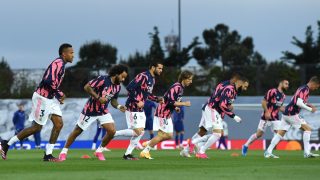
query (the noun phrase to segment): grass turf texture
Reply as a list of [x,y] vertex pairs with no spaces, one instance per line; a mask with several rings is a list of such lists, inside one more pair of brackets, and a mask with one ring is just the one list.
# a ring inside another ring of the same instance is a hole
[[[151,151],[151,154],[154,160],[141,159],[137,161],[128,161],[121,159],[125,150],[113,150],[110,152],[104,152],[107,161],[100,161],[93,157],[91,150],[75,150],[71,149],[69,153],[66,161],[57,163],[51,162],[42,162],[43,150],[9,150],[7,160],[0,160],[0,180],[27,179],[43,179],[47,180],[52,179],[58,180],[67,179],[75,180],[82,179],[112,179],[116,180],[121,179],[150,179],[154,180],[159,179],[165,180],[170,179],[192,180],[205,179],[252,179],[256,180],[267,179],[311,179],[318,179],[320,176],[320,158],[308,159],[303,158],[302,151],[275,151],[275,154],[280,156],[280,159],[264,159],[262,151],[249,151],[247,157],[237,156],[231,156],[232,153],[242,153],[239,151],[227,151],[211,150],[207,151],[210,159],[183,158],[179,156],[179,151],[173,150]],[[87,159],[80,159],[83,154],[89,154],[93,158]],[[59,151],[55,150],[54,155],[58,156]],[[135,150],[136,157],[140,151]]]

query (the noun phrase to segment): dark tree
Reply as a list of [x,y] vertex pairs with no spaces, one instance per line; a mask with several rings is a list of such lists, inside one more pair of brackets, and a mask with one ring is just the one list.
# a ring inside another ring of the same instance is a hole
[[320,62],[320,21],[317,22],[318,26],[318,35],[317,40],[314,40],[313,33],[311,26],[308,26],[306,30],[305,35],[306,36],[304,41],[300,40],[294,36],[293,35],[293,39],[292,44],[296,46],[300,49],[300,53],[295,53],[288,51],[286,51],[282,52],[284,56],[282,58],[283,61],[288,62],[298,67],[300,71],[301,80],[302,84],[304,82],[312,76],[315,75],[319,74],[319,70],[320,70],[317,66]]
[[107,43],[106,44],[102,43],[99,41],[92,41],[94,42],[87,43],[83,45],[80,49],[79,54],[80,61],[74,66],[77,67],[84,68],[97,69],[103,69],[111,67],[111,65],[115,64],[117,60],[117,48]]
[[4,57],[2,57],[0,63],[0,97],[2,98],[6,98],[10,97],[11,92],[10,94],[11,87],[13,83],[14,77],[13,78],[13,73],[9,65],[6,61]]

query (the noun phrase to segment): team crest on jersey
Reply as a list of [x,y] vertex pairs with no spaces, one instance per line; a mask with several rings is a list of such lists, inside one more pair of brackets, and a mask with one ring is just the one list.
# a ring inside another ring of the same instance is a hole
[[107,94],[105,97],[106,99],[111,100],[114,96],[114,94]]
[[148,84],[147,91],[150,93],[152,93],[153,89],[153,85],[152,87],[151,84]]
[[230,104],[233,104],[235,100],[236,99],[231,99],[227,102]]
[[283,102],[281,101],[276,101],[276,106],[282,106],[283,104]]

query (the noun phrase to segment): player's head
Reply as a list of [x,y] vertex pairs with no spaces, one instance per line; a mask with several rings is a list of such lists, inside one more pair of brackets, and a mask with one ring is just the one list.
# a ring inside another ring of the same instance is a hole
[[240,73],[236,72],[233,72],[230,79],[230,83],[233,84],[239,79],[240,79],[241,76]]
[[149,66],[149,69],[152,74],[156,76],[160,76],[163,70],[163,63],[162,63],[158,61],[152,61]]
[[308,83],[308,86],[310,90],[317,90],[319,88],[320,84],[320,79],[316,76],[312,76],[314,77],[311,77]]
[[74,51],[72,47],[73,46],[67,43],[63,43],[65,44],[60,45],[59,50],[59,56],[64,60],[68,62],[72,63],[74,56]]
[[115,65],[111,67],[109,71],[109,75],[111,78],[115,78],[115,84],[120,84],[120,83],[125,81],[125,80],[128,75],[128,68],[127,66],[122,64],[117,64],[119,65]]
[[24,104],[20,103],[19,105],[18,103],[18,107],[20,111],[24,111]]
[[287,91],[289,87],[289,81],[286,79],[282,79],[278,81],[278,88],[279,88],[283,91]]
[[237,90],[239,93],[243,91],[246,91],[248,88],[249,84],[249,80],[246,78],[242,76],[240,77],[239,78],[239,79],[235,82]]
[[182,71],[179,76],[178,80],[184,87],[188,87],[187,86],[191,85],[192,81],[194,76],[192,72],[185,70],[186,71]]

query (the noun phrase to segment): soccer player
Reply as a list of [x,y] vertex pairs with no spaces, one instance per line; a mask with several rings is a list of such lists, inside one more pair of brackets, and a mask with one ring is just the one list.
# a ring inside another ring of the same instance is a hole
[[158,97],[152,94],[154,83],[155,85],[155,76],[160,76],[162,72],[163,68],[163,64],[159,62],[152,62],[150,65],[148,70],[137,75],[127,86],[128,96],[126,103],[126,107],[127,109],[125,113],[126,114],[126,118],[128,129],[116,131],[115,136],[124,136],[131,137],[130,143],[124,155],[123,154],[123,159],[128,160],[139,160],[131,154],[132,152],[139,142],[144,133],[146,118],[145,114],[143,110],[144,104],[147,99],[157,102],[161,103],[163,102],[163,98]]
[[184,106],[182,106],[178,108],[180,108],[180,112],[176,111],[173,111],[173,123],[175,134],[175,139],[176,149],[183,148],[183,143],[182,145],[184,138],[184,118],[185,110]]
[[108,109],[108,105],[110,102],[113,107],[118,109],[122,112],[125,112],[126,108],[118,103],[117,99],[121,88],[120,83],[124,81],[128,74],[128,68],[125,66],[120,64],[112,67],[109,72],[109,75],[105,76],[100,76],[92,80],[85,85],[84,89],[90,96],[81,113],[76,126],[69,136],[58,158],[62,161],[66,160],[68,150],[71,145],[80,134],[90,126],[93,122],[98,121],[101,125],[107,132],[102,141],[100,145],[96,150],[94,154],[99,160],[103,161],[106,159],[102,153],[104,149],[113,138],[115,133],[115,128],[114,121]]
[[[13,119],[13,123],[15,128],[15,135],[17,134],[24,129],[25,119],[26,119],[25,115],[24,106],[21,102],[18,106],[18,110],[14,113]],[[20,148],[18,149],[23,149],[23,139],[21,139],[20,142]],[[14,148],[16,148],[16,144],[14,142]]]
[[[232,118],[239,123],[241,122],[241,118],[233,113],[232,105],[237,96],[237,94],[248,89],[249,83],[247,79],[241,76],[234,84],[231,84],[223,88],[222,91],[215,96],[215,101],[211,107],[209,103],[203,108],[202,115],[202,120],[211,124],[204,124],[206,128],[210,127],[212,133],[204,136],[193,139],[189,144],[189,148],[193,151],[194,147],[194,143],[205,142],[199,149],[199,150],[196,154],[196,158],[204,159],[208,158],[205,152],[213,144],[220,139],[223,130],[222,123],[225,114]],[[188,151],[184,150],[180,152],[180,155],[187,157],[189,157]]]
[[[198,132],[194,134],[191,140],[190,139],[188,144],[180,153],[181,156],[190,157],[190,154],[195,153],[193,152],[194,150],[192,146],[190,150],[189,144],[195,144],[198,150],[199,150],[199,146],[200,147],[204,144],[206,140],[211,134],[210,134],[207,136],[206,136],[205,135],[212,130],[212,120],[207,118],[201,118],[200,125],[199,123],[199,128]],[[213,106],[215,102],[216,104],[216,96],[221,93],[222,89],[227,86],[231,84],[233,84],[240,78],[240,74],[236,73],[234,73],[231,78],[232,79],[228,80],[222,82],[217,85],[214,91],[208,100],[204,105],[202,109],[204,110],[206,106],[214,107]],[[196,142],[192,140],[202,137],[203,137],[204,135],[205,137],[201,140]]]
[[148,130],[150,135],[150,140],[154,137],[153,126],[153,117],[152,110],[156,108],[156,104],[152,101],[148,100],[146,100],[144,105],[144,109],[143,107],[146,117],[146,123],[145,130]]
[[164,103],[158,105],[156,109],[154,120],[158,122],[159,127],[157,136],[152,139],[146,146],[144,150],[140,153],[140,157],[143,158],[149,159],[153,159],[150,155],[150,149],[160,142],[167,140],[172,138],[173,134],[173,125],[171,117],[171,113],[177,108],[181,107],[182,106],[187,106],[187,107],[191,106],[191,102],[189,101],[182,102],[182,97],[185,86],[186,87],[190,86],[192,82],[193,76],[193,74],[189,71],[184,71],[179,75],[178,82],[174,83],[164,95]]
[[306,158],[311,158],[319,156],[318,154],[314,154],[310,152],[310,142],[311,128],[303,118],[299,114],[301,109],[304,109],[313,113],[317,110],[311,103],[307,103],[310,91],[313,91],[318,89],[320,85],[320,81],[317,76],[313,76],[306,85],[300,86],[295,93],[290,102],[286,107],[281,119],[281,123],[280,128],[273,138],[269,146],[265,152],[264,155],[265,158],[280,158],[277,156],[271,153],[275,147],[284,136],[286,132],[290,129],[291,126],[294,126],[303,130],[304,156]]
[[280,124],[279,111],[284,112],[285,109],[283,105],[285,98],[285,96],[284,91],[285,91],[289,88],[289,84],[288,80],[284,79],[278,83],[278,87],[277,88],[273,88],[267,91],[262,102],[263,114],[262,112],[261,117],[256,133],[252,134],[245,144],[243,145],[242,150],[242,156],[246,156],[249,145],[259,138],[262,137],[268,126],[271,126],[271,128],[276,134],[280,127]]
[[51,119],[53,126],[50,137],[49,142],[46,146],[46,150],[43,159],[45,161],[59,161],[59,159],[52,156],[53,149],[58,137],[62,127],[63,127],[62,114],[59,104],[63,104],[66,96],[64,94],[59,88],[64,76],[65,72],[65,64],[69,62],[72,63],[74,56],[74,50],[70,44],[62,44],[59,48],[59,57],[54,60],[47,68],[41,81],[35,92],[33,93],[32,100],[32,108],[31,113],[29,116],[29,120],[34,122],[31,127],[24,129],[14,136],[8,141],[5,140],[1,142],[1,154],[3,159],[7,159],[7,152],[10,146],[16,142],[25,138],[41,130],[43,125],[45,125],[48,119]]

